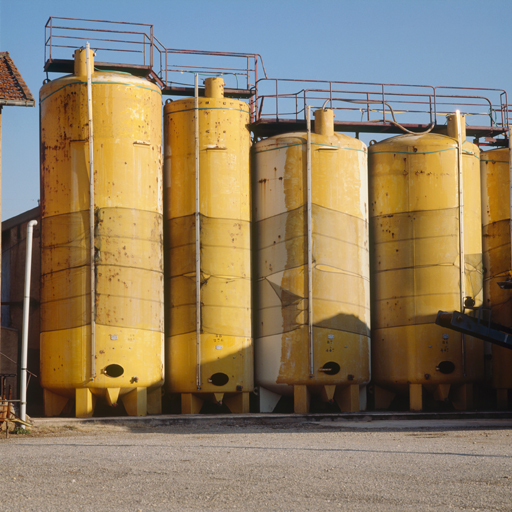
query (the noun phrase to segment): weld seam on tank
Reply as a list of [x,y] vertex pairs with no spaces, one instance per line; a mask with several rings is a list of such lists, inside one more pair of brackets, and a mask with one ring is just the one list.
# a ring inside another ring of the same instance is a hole
[[[157,269],[153,268],[146,268],[138,266],[133,266],[105,263],[96,263],[96,267],[117,267],[125,269],[127,268],[160,274],[162,274],[162,270]],[[46,273],[41,273],[41,277],[52,275],[56,275],[62,272],[67,272],[71,270],[76,270],[88,267],[88,264],[84,264],[75,266],[70,266],[61,269],[50,271]],[[53,246],[42,246],[46,250],[56,249],[64,246],[58,245]],[[80,295],[73,296],[70,298],[83,296],[84,294]],[[182,275],[187,275],[185,274],[179,274]],[[45,301],[48,302],[53,302],[51,301]]]
[[[158,212],[154,210],[141,209],[137,209],[132,207],[114,206],[108,206],[104,207],[97,207],[97,213],[111,210],[116,211],[122,210],[123,211],[132,211],[137,213],[141,212],[151,214],[163,219],[163,214]],[[75,214],[74,215],[90,211],[87,209],[80,210],[76,210],[72,212],[68,212],[55,214],[45,218],[52,218],[71,215],[71,214]]]
[[[379,270],[375,270],[374,274],[379,274],[391,271],[405,270],[424,269],[439,267],[460,267],[454,263],[437,263],[439,264],[412,265],[414,266],[398,267],[386,268]],[[396,243],[396,241],[390,241],[388,242],[381,242],[378,244],[384,246],[387,244]],[[400,240],[400,242],[410,242],[415,240],[414,238],[412,239],[408,239]],[[444,294],[437,294],[433,293],[428,295],[451,295],[450,293]],[[407,296],[396,296],[396,298],[403,298]],[[433,239],[443,238],[445,237],[433,237]],[[447,238],[455,238],[453,235]],[[428,240],[428,238],[423,238],[422,240]]]
[[[316,266],[315,271],[320,272],[328,274],[337,274],[360,278],[369,282],[370,280],[369,278],[362,275],[354,272],[344,271],[343,269],[329,270],[324,270]],[[360,246],[356,246],[360,248],[362,247]],[[324,299],[327,300],[329,299]]]
[[[200,107],[196,110],[202,111],[200,110],[220,110],[225,111],[225,110],[242,112],[247,114],[247,110],[242,109],[238,109],[227,107]],[[195,111],[196,109],[190,108],[192,109],[188,109],[173,111],[166,114],[167,116],[171,116],[177,113],[179,113]]]
[[[382,154],[400,154],[421,155],[432,154],[444,152],[448,151],[457,150],[457,146],[448,148],[431,151],[422,152],[398,151],[373,151],[371,155]],[[463,154],[470,155],[480,160],[480,157],[475,153],[468,150],[462,150]]]
[[[201,213],[201,218],[211,220],[229,221],[233,221],[246,227],[249,227],[251,224],[251,222],[247,220],[242,220],[235,217],[214,217],[205,215]],[[179,217],[174,217],[171,219],[165,219],[165,222],[175,221],[181,219],[185,219],[194,215],[192,212],[191,214],[183,215]]]
[[156,299],[142,298],[138,298],[135,296],[130,295],[126,294],[122,295],[118,295],[110,293],[106,294],[106,293],[97,292],[97,295],[108,295],[109,297],[118,298],[133,299],[137,298],[139,301],[149,303],[159,304],[163,303],[163,301],[155,300]]
[[[121,85],[127,87],[139,88],[153,92],[157,93],[159,92],[151,88],[146,87],[133,84],[128,84],[120,82],[100,82],[92,81],[92,85]],[[43,103],[47,99],[64,88],[79,84],[83,84],[87,85],[87,81],[75,81],[77,82],[72,82],[65,85],[57,89],[48,95],[43,98],[39,100],[39,104]]]
[[[311,142],[311,144],[316,146],[333,148],[342,150],[360,152],[367,154],[367,150],[365,150],[354,148],[339,146],[335,146],[326,144]],[[292,147],[303,146],[307,146],[307,143],[298,143],[296,144],[282,145],[277,147],[258,151],[254,149],[254,153],[257,154],[273,151],[280,150]]]
[[[358,274],[345,271],[345,272],[342,271],[338,272],[331,272],[333,273],[347,275],[351,275],[351,276],[364,278],[364,279],[369,281],[370,279]],[[257,280],[268,280],[268,276],[274,275],[278,273],[282,272],[282,270],[275,270],[268,274],[260,276]],[[294,266],[287,266],[285,270],[292,270],[299,269],[305,266],[307,264],[299,264]],[[322,270],[316,267],[318,263],[314,266],[316,271],[328,273],[329,271]],[[269,246],[262,247],[262,249],[267,249],[271,247],[274,247],[279,244],[273,244]],[[289,239],[285,240],[286,243],[295,238],[305,238],[302,236],[300,237],[296,237]],[[187,275],[189,273],[178,274],[181,276]],[[384,272],[387,270],[382,270],[380,272]],[[355,246],[361,248],[361,247],[362,246]],[[242,279],[248,279],[247,277]]]
[[509,162],[507,161],[491,160],[482,160],[482,162],[489,163],[504,163],[509,164]]
[[[364,249],[364,245],[360,245],[354,242],[349,241],[323,233],[315,232],[315,236],[321,238],[326,238],[330,240],[335,240],[340,241],[348,245],[361,248]],[[347,217],[355,219],[359,219],[357,216],[349,214],[342,214]],[[334,212],[338,212],[337,211],[333,209],[325,208],[325,210]],[[291,240],[291,238],[289,239],[285,239],[287,240]],[[365,250],[366,253],[369,250]]]
[[[365,221],[355,215],[349,213],[341,212],[338,210],[331,208],[314,204],[316,208],[325,210],[326,211],[338,213],[343,216],[349,217],[353,219],[360,220],[362,224],[367,226],[369,225],[368,221]],[[263,218],[255,222],[256,225],[266,222],[270,219],[274,219],[277,217],[284,215],[288,215],[292,213],[297,212],[304,209],[304,205],[302,205],[293,209]],[[299,236],[289,238],[286,240],[291,240],[295,238],[300,238],[305,235],[297,235]],[[388,215],[381,215],[377,217],[385,217]],[[235,219],[228,219],[228,218],[224,220],[237,220]],[[246,220],[241,222],[247,222]],[[183,216],[183,218],[188,216]]]
[[[116,267],[126,269],[131,269],[140,270],[146,272],[150,272],[159,274],[163,274],[161,269],[151,268],[147,268],[139,266],[127,265],[122,265],[118,263],[115,264],[106,262],[105,263],[101,262],[97,262],[96,265],[98,267],[107,267],[111,268]],[[158,242],[154,242],[154,245],[159,245]],[[77,268],[81,268],[79,267],[74,267]]]
[[[321,238],[326,238],[330,240],[340,241],[354,247],[360,248],[364,250],[364,245],[360,245],[356,243],[347,241],[343,239],[321,234],[315,232],[314,236]],[[263,245],[260,246],[260,250],[267,249],[285,243],[289,243],[290,241],[304,238],[304,235],[299,235],[297,236],[288,238],[280,240],[265,246]],[[280,215],[273,215],[275,216],[268,217],[263,220],[274,219]],[[286,267],[289,269],[297,268],[304,265],[298,265],[294,267]],[[183,247],[190,244],[185,244],[180,246],[174,246],[172,247]],[[352,218],[358,218],[355,216],[350,216]],[[335,210],[329,209],[329,211],[337,211]],[[364,252],[368,253],[368,249]],[[322,272],[324,270],[318,269]],[[257,222],[262,222],[261,220]],[[242,250],[246,250],[245,248]]]
[[[342,333],[351,334],[358,336],[362,336],[369,339],[369,328],[366,332],[360,331],[356,331],[345,329],[339,329],[331,327],[324,327],[320,325],[316,324],[314,327],[315,330],[334,331],[338,333]],[[297,330],[299,330],[307,326],[307,324],[303,323],[302,324],[298,324],[294,327],[289,329],[281,330],[267,334],[259,336],[258,339],[263,339],[273,337],[279,334],[284,334],[291,333]],[[262,311],[266,309],[272,309],[270,308],[261,308]],[[369,308],[364,308],[367,309],[369,312]]]

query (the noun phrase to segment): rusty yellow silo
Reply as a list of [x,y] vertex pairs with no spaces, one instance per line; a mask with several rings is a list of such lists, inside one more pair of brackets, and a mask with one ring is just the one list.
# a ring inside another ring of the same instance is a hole
[[167,313],[166,355],[167,367],[166,390],[172,395],[181,395],[181,409],[183,413],[199,413],[204,400],[226,404],[232,412],[249,412],[249,394],[253,389],[253,358],[251,314],[250,194],[249,168],[250,136],[248,128],[249,110],[247,103],[224,97],[222,78],[210,78],[205,81],[205,96],[169,102],[164,107],[164,149],[166,248],[166,293],[168,298]]
[[254,150],[253,191],[253,216],[255,235],[256,302],[255,341],[255,381],[259,391],[260,412],[272,411],[281,395],[293,395],[295,412],[309,412],[310,398],[336,402],[343,411],[357,411],[366,407],[366,385],[370,379],[370,323],[367,166],[367,150],[363,143],[344,134],[334,133],[333,110],[322,109],[315,112],[315,132],[299,132],[275,136],[255,143]]
[[463,117],[458,113],[448,118],[448,136],[437,134],[401,135],[373,145],[369,149],[370,213],[372,268],[372,380],[375,384],[375,408],[387,408],[395,393],[409,395],[410,410],[422,410],[424,390],[437,400],[450,401],[459,409],[471,407],[473,383],[483,380],[483,342],[433,324],[438,311],[460,311],[466,298],[477,307],[482,304],[482,262],[479,148],[466,140]]
[[114,406],[120,397],[129,415],[142,415],[160,412],[163,380],[163,210],[161,152],[161,90],[146,80],[128,74],[94,70],[92,53],[84,49],[75,51],[75,73],[44,84],[40,91],[42,244],[41,265],[41,381],[44,392],[45,415],[59,415],[70,398],[76,399],[76,416],[92,416],[97,396]]
[[[484,304],[486,308],[492,308],[492,321],[512,328],[512,291],[508,289],[501,289],[497,283],[511,277],[511,228],[509,148],[500,148],[481,153],[482,205],[484,282]],[[492,384],[497,393],[497,404],[499,409],[507,409],[509,391],[512,387],[512,350],[492,345]]]

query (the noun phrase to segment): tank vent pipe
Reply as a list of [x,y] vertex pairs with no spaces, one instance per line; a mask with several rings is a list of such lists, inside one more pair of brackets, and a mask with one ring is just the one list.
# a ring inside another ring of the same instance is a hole
[[96,312],[95,307],[96,292],[95,273],[95,196],[94,182],[93,145],[93,115],[92,92],[92,82],[90,60],[90,47],[88,41],[86,47],[87,88],[88,109],[89,125],[88,123],[89,137],[89,161],[90,183],[90,288],[91,292],[90,303],[91,314],[90,318],[91,324],[90,328],[91,350],[90,358],[91,360],[91,380],[94,381],[96,372],[95,371],[95,316]]
[[26,242],[26,255],[25,278],[24,292],[23,313],[22,334],[21,357],[20,386],[20,419],[26,423],[26,405],[27,383],[27,366],[28,344],[29,313],[30,305],[31,270],[32,258],[33,227],[37,225],[37,221],[33,220],[28,222]]
[[220,99],[224,98],[224,80],[220,77],[210,77],[205,80],[205,97],[209,98]]
[[196,263],[196,363],[197,367],[196,374],[196,379],[197,389],[201,390],[201,270],[200,237],[200,201],[199,195],[200,191],[199,186],[199,105],[198,76],[196,72],[195,77],[194,108],[194,138],[195,160],[195,241]]
[[321,135],[328,136],[334,136],[334,111],[330,109],[322,109],[314,111],[314,132]]
[[308,285],[308,335],[309,357],[309,376],[313,379],[314,369],[313,332],[313,289],[312,266],[312,205],[311,182],[311,107],[307,105],[307,138],[306,153],[307,161],[306,170],[307,192],[307,231]]

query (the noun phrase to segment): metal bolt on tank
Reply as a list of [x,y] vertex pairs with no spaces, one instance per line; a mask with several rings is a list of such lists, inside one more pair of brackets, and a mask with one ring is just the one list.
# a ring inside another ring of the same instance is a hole
[[161,388],[164,379],[163,358],[163,212],[161,158],[161,90],[147,80],[126,74],[95,70],[92,51],[82,49],[75,52],[75,73],[45,84],[40,90],[41,128],[41,197],[42,219],[41,290],[41,382],[44,389],[44,406],[46,416],[59,415],[70,399],[75,399],[77,416],[92,416],[98,397],[115,406],[120,399],[131,416],[161,411]]
[[167,103],[164,109],[165,147],[166,249],[167,336],[166,341],[167,374],[166,391],[181,398],[181,412],[186,413],[199,413],[205,400],[227,405],[231,412],[249,412],[249,394],[253,389],[253,361],[251,305],[250,214],[249,155],[250,150],[249,109],[246,103],[224,97],[222,78],[210,78],[205,81],[205,96],[199,99],[196,76],[196,97]]
[[483,342],[445,329],[434,324],[438,311],[464,310],[465,305],[481,306],[483,287],[479,148],[466,140],[463,117],[458,112],[448,118],[448,136],[430,133],[401,135],[375,144],[369,147],[370,221],[372,240],[372,379],[375,384],[375,408],[387,408],[397,393],[408,395],[410,410],[423,410],[423,394],[439,401],[449,401],[458,409],[472,408],[473,385],[483,381],[484,361]]
[[282,395],[293,395],[295,412],[309,412],[311,399],[337,403],[342,411],[357,411],[366,408],[366,385],[370,379],[370,323],[367,158],[366,146],[358,140],[342,134],[334,133],[333,111],[328,109],[316,110],[314,131],[283,134],[260,141],[254,145],[253,213],[255,236],[256,304],[255,376],[259,391],[260,412],[272,411]]

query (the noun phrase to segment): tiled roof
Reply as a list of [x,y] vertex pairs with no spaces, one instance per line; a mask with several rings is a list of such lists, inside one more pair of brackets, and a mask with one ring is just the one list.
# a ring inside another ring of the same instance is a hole
[[8,52],[0,52],[0,105],[20,105],[33,106],[35,102],[33,97],[30,91],[13,62]]

